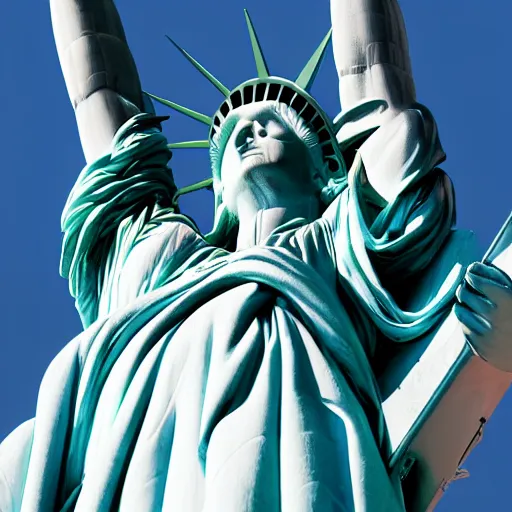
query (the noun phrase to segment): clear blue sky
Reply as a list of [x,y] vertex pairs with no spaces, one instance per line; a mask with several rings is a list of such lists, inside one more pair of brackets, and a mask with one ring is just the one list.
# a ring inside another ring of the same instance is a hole
[[[60,245],[60,214],[68,193],[84,162],[72,111],[66,93],[53,41],[47,0],[3,1],[0,8],[0,96],[2,103],[0,130],[0,215],[2,232],[0,256],[0,439],[34,414],[39,383],[47,366],[63,345],[80,331],[80,323],[65,281],[58,276]],[[512,2],[505,0],[427,0],[402,0],[409,38],[419,100],[434,112],[448,159],[443,166],[455,183],[458,201],[458,226],[475,230],[483,248],[487,246],[511,210],[512,171],[509,159],[512,111],[510,100],[510,25]],[[212,115],[221,99],[217,91],[206,83],[163,37],[170,34],[231,88],[255,74],[242,9],[247,6],[258,30],[272,73],[294,78],[329,27],[328,0],[250,0],[188,1],[153,0],[149,2],[118,0],[118,4],[145,89]],[[453,484],[438,511],[511,510],[512,490],[509,467],[512,459],[512,395],[508,393],[488,425],[484,440],[466,463],[472,478]],[[185,154],[176,151],[172,165],[179,186],[207,177],[209,167],[206,153],[198,149]],[[313,93],[331,116],[338,114],[337,83],[331,55],[325,61]],[[165,129],[171,141],[206,138],[206,128],[175,113]],[[202,229],[209,229],[213,203],[207,191],[183,202],[184,209],[196,219]]]

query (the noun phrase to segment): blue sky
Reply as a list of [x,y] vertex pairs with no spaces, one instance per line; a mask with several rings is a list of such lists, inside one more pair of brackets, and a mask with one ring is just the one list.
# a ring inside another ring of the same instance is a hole
[[[0,325],[0,439],[34,413],[39,383],[48,364],[66,342],[80,332],[80,323],[65,282],[58,274],[61,237],[60,216],[67,195],[84,163],[74,120],[55,51],[47,1],[23,0],[2,3],[0,10],[0,96],[2,100],[0,188],[0,214],[2,233],[0,256]],[[455,183],[458,203],[458,227],[475,230],[484,249],[490,242],[511,210],[512,170],[509,162],[511,105],[508,96],[512,77],[509,64],[511,3],[504,0],[485,2],[474,0],[401,0],[405,16],[419,100],[434,112],[448,159],[443,166]],[[201,78],[163,37],[170,34],[230,88],[255,74],[242,8],[249,8],[272,73],[294,79],[329,27],[328,0],[219,1],[189,0],[185,2],[124,0],[117,2],[145,89],[211,115],[222,100],[218,92]],[[509,392],[487,426],[485,436],[466,464],[472,478],[454,484],[437,510],[446,511],[508,510],[512,490],[510,483],[512,396]],[[207,153],[196,150],[186,153],[175,152],[172,164],[177,184],[185,185],[209,176]],[[312,93],[332,117],[339,112],[336,77],[332,57],[328,54]],[[171,141],[206,138],[206,127],[174,113],[164,129]],[[210,227],[213,202],[206,190],[184,200],[182,207],[206,230]]]

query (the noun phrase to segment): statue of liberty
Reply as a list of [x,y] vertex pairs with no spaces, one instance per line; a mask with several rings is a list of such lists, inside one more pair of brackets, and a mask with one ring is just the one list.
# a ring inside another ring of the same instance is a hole
[[[384,348],[415,341],[436,328],[454,306],[474,351],[487,360],[494,351],[488,332],[511,338],[512,280],[492,264],[479,263],[444,274],[427,297],[415,297],[416,285],[453,232],[455,205],[451,180],[438,166],[445,159],[432,114],[416,100],[404,25],[396,0],[331,0],[332,38],[343,114],[331,122],[309,92],[331,35],[330,31],[294,82],[270,74],[250,18],[246,14],[258,76],[230,91],[183,49],[182,54],[226,96],[212,118],[143,91],[113,0],[50,0],[52,21],[62,69],[76,117],[87,165],[80,174],[64,209],[61,272],[67,279],[85,330],[57,355],[42,380],[35,418],[18,427],[0,446],[0,511],[63,511],[404,511],[405,507],[399,478],[389,470],[390,445],[376,374],[383,363]],[[184,190],[177,190],[169,164],[172,148],[209,146],[212,178]],[[167,144],[149,96],[208,125],[208,140]],[[214,190],[215,212],[213,230],[204,236],[189,217],[179,213],[178,196],[203,186]]]

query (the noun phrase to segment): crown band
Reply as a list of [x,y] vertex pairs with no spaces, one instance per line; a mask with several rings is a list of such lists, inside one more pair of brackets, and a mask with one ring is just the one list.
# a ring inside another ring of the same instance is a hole
[[257,78],[246,81],[233,90],[214,115],[210,131],[210,141],[218,131],[229,114],[238,107],[264,101],[274,101],[285,104],[295,110],[306,123],[311,126],[318,136],[324,159],[328,164],[330,171],[334,173],[345,172],[344,162],[336,140],[333,125],[323,110],[312,97],[295,83],[280,77],[269,77],[267,78]]

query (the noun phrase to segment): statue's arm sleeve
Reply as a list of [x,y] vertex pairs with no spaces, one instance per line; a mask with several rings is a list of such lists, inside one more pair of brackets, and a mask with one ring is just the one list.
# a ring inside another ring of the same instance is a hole
[[[195,234],[192,221],[177,213],[173,202],[176,190],[171,171],[167,166],[171,153],[158,123],[163,119],[147,114],[139,114],[125,124],[115,136],[110,152],[84,168],[70,194],[62,215],[62,230],[64,234],[61,261],[61,275],[69,280],[70,291],[85,326],[138,296],[159,286],[158,280],[169,276],[182,258],[188,235]],[[159,241],[159,249],[154,247],[154,240]],[[135,248],[137,254],[133,265]],[[126,269],[127,261],[131,270]]]
[[433,325],[453,299],[461,274],[462,268],[445,277],[440,277],[439,290],[415,311],[408,311],[404,301],[413,290],[423,272],[439,253],[452,231],[455,220],[455,202],[452,182],[445,172],[435,165],[436,159],[432,157],[435,147],[436,133],[425,130],[424,135],[411,142],[412,156],[402,173],[404,178],[394,196],[385,202],[372,188],[367,179],[367,169],[359,152],[349,174],[348,186],[331,204],[323,215],[323,220],[329,224],[333,239],[333,252],[340,279],[355,295],[373,321],[387,337],[399,341],[415,338]]
[[130,118],[144,109],[142,92],[138,73],[126,39],[123,27],[113,0],[50,0],[51,17],[58,54],[70,99],[74,109],[82,145],[87,162],[90,163],[108,151],[113,138],[120,127]]

